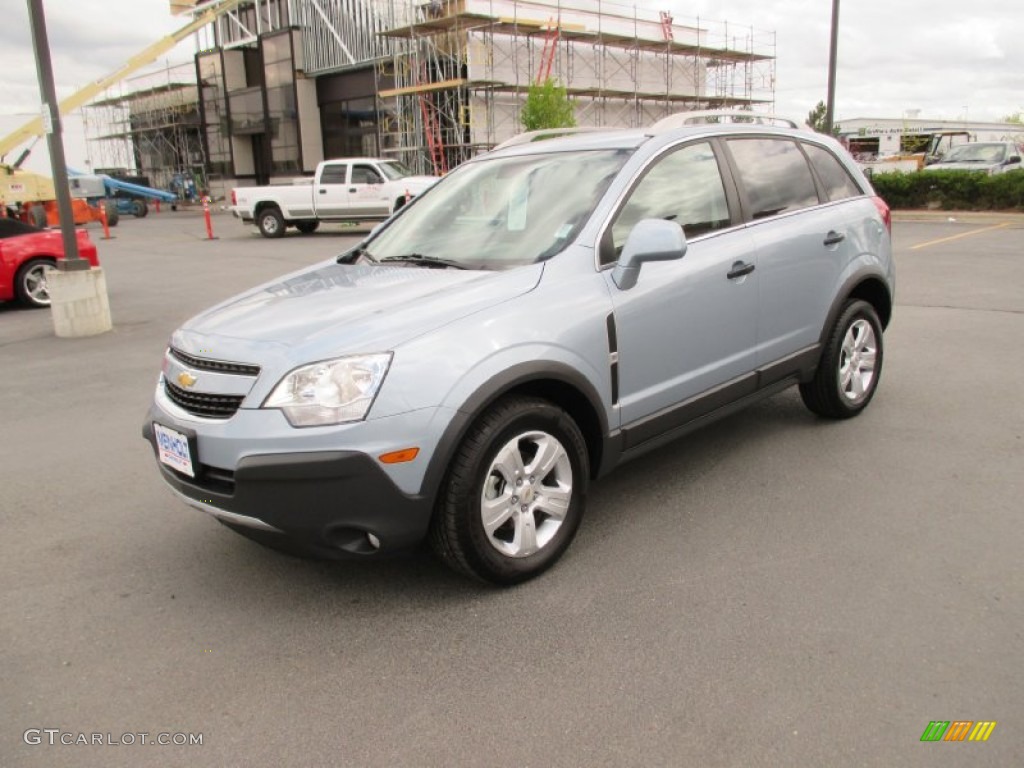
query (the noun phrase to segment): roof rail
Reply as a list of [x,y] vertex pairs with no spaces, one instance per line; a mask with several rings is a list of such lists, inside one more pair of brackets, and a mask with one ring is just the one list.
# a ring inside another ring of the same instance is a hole
[[534,142],[549,138],[556,138],[562,136],[586,133],[616,131],[624,130],[620,127],[573,127],[569,128],[558,128],[540,129],[519,134],[495,146],[492,151]]
[[653,133],[659,133],[689,125],[710,124],[748,124],[763,125],[803,130],[810,130],[805,123],[785,117],[773,115],[767,115],[739,110],[710,110],[708,111],[693,111],[679,112],[668,116],[654,123],[649,130]]

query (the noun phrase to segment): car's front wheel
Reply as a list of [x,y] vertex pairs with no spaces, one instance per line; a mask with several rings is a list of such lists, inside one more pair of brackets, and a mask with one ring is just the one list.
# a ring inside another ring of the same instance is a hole
[[47,307],[51,303],[47,287],[47,278],[49,273],[54,267],[53,262],[46,259],[31,259],[22,265],[17,272],[15,286],[16,295],[20,302],[27,306],[37,308]]
[[862,300],[850,300],[843,308],[828,338],[814,379],[800,385],[800,393],[805,405],[813,412],[826,418],[841,419],[856,416],[869,404],[877,389],[883,361],[883,336],[881,323],[872,305]]
[[495,584],[508,585],[531,579],[553,565],[571,543],[582,519],[589,476],[589,461],[585,441],[576,423],[566,412],[544,400],[513,396],[497,403],[471,428],[452,461],[437,504],[431,530],[431,543],[443,561],[458,571]]

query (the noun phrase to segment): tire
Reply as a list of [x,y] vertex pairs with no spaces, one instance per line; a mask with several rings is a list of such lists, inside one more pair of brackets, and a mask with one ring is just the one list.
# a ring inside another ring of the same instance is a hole
[[132,211],[135,217],[140,218],[145,218],[148,214],[148,206],[143,200],[135,200],[132,204]]
[[46,289],[46,277],[48,272],[54,268],[53,260],[37,258],[26,262],[18,269],[15,280],[15,292],[18,299],[23,305],[32,308],[44,308],[50,306],[50,299]]
[[[584,439],[576,423],[565,412],[545,400],[512,396],[495,404],[471,427],[452,460],[440,492],[430,531],[430,542],[437,555],[453,570],[498,585],[511,585],[533,578],[554,564],[570,544],[583,517],[589,473],[589,459]],[[492,502],[491,523],[485,524],[485,503]]]
[[405,196],[400,196],[402,197],[397,198],[395,202],[392,210],[392,214],[396,213],[406,204],[406,200]]
[[318,221],[302,221],[295,224],[296,229],[302,234],[306,235],[311,234],[318,229],[320,222]]
[[38,228],[43,229],[48,228],[48,219],[46,211],[44,207],[40,205],[36,205],[29,209],[29,215],[30,223]]
[[116,227],[119,221],[120,214],[115,200],[105,199],[99,202],[105,209],[108,227]]
[[277,238],[282,237],[285,233],[286,226],[280,210],[275,207],[271,207],[262,209],[257,215],[256,222],[261,235],[267,238]]
[[883,336],[881,323],[875,310],[869,303],[861,300],[851,300],[845,304],[828,338],[814,378],[809,382],[800,384],[799,389],[804,403],[814,413],[825,418],[838,419],[850,418],[857,415],[867,407],[876,392],[883,364]]

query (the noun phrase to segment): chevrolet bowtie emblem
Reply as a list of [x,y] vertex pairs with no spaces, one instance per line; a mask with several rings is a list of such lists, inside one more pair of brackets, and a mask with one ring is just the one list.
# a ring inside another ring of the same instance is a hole
[[188,388],[192,387],[197,382],[197,378],[186,371],[183,371],[178,374],[177,379],[178,383],[183,387]]

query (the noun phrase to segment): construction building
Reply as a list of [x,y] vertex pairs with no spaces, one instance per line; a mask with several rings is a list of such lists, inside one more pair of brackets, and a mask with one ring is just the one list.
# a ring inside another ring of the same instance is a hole
[[202,118],[200,112],[194,62],[167,67],[123,81],[102,98],[83,109],[86,130],[93,139],[88,153],[93,172],[120,175],[129,169],[139,169],[150,185],[164,189],[175,189],[185,199],[206,186],[206,158]]
[[[177,95],[193,94],[201,126],[204,180],[217,195],[235,184],[264,183],[310,173],[324,157],[359,156],[398,157],[417,172],[440,174],[521,131],[519,116],[529,86],[550,77],[568,90],[580,126],[639,126],[681,110],[729,107],[770,109],[774,102],[774,33],[757,34],[751,28],[698,20],[683,24],[668,14],[608,0],[254,0],[229,10],[198,32],[193,91],[177,89]],[[150,146],[180,134],[182,144],[162,155],[134,150],[140,171],[160,179],[194,166],[193,134],[165,132],[154,142],[151,127],[176,125],[160,105],[161,118],[142,115],[154,103],[120,94],[114,99],[129,113],[128,129],[107,134],[117,140],[127,133],[135,145]],[[172,0],[173,11],[194,13],[212,3]],[[145,165],[150,161],[163,163],[161,173]]]

